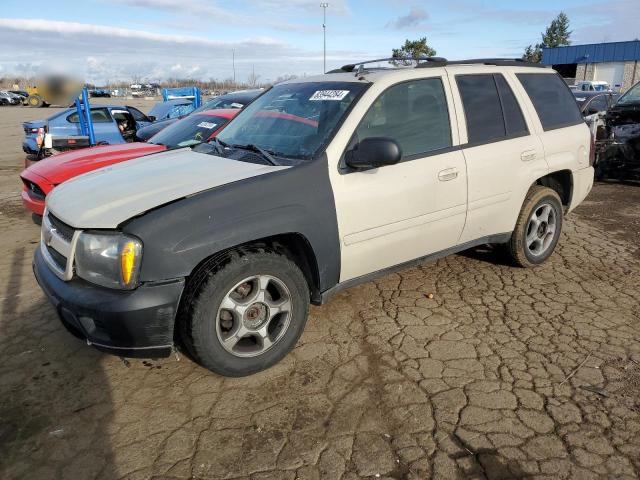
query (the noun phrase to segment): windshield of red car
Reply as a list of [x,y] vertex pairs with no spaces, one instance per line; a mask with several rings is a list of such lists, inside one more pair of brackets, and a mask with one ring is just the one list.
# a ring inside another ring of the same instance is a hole
[[190,146],[207,141],[211,138],[213,133],[229,122],[229,119],[223,117],[199,114],[193,114],[168,126],[153,136],[148,141],[149,143],[165,145],[169,148],[174,148]]
[[218,137],[229,148],[246,146],[259,147],[274,156],[296,160],[303,160],[313,158],[337,129],[349,108],[369,84],[357,82],[346,82],[324,81],[322,82],[305,82],[276,85],[244,108]]

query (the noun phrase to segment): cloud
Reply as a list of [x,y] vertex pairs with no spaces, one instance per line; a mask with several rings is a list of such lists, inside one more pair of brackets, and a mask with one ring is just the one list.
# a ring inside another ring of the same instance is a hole
[[578,9],[565,9],[571,21],[573,43],[590,43],[632,40],[640,37],[640,31],[638,27],[640,23],[640,11],[636,0],[620,0],[610,3],[593,3]]
[[[122,39],[129,40],[157,42],[163,44],[171,44],[185,47],[192,45],[215,47],[228,46],[247,44],[269,46],[285,46],[280,41],[267,37],[257,37],[234,42],[227,42],[211,40],[200,37],[190,36],[161,34],[139,30],[135,30],[109,26],[73,22],[55,21],[40,19],[0,19],[0,29],[7,31],[30,32],[36,34],[50,34],[54,36],[65,37],[88,35],[90,42],[92,37],[97,37],[107,40],[118,40]],[[128,45],[129,48],[134,47],[139,45]],[[110,50],[113,46],[108,45]]]
[[388,28],[401,29],[414,28],[420,26],[429,18],[429,14],[422,8],[417,6],[412,6],[408,14],[399,17],[395,20],[388,23],[387,26]]
[[[211,1],[201,0],[110,0],[121,4],[142,9],[166,12],[170,13],[174,16],[187,15],[197,22],[210,22],[213,18],[217,22],[223,22],[235,25],[245,25],[257,22],[261,27],[284,31],[299,32],[307,32],[311,29],[317,31],[317,26],[311,26],[307,23],[309,14],[315,13],[319,19],[322,13],[319,2],[307,0],[236,0],[233,5],[233,9],[223,8],[216,5]],[[345,0],[337,0],[330,2],[326,15],[349,16],[351,12]]]
[[[232,51],[234,51],[237,79],[244,80],[254,68],[264,79],[277,77],[286,74],[320,73],[322,66],[322,52],[305,50],[270,37],[252,37],[230,41],[221,41],[189,35],[166,35],[147,31],[112,27],[102,25],[34,19],[0,19],[0,44],[6,48],[0,49],[0,65],[4,65],[6,71],[26,75],[36,75],[49,72],[63,72],[75,74],[90,82],[99,84],[111,80],[126,80],[134,76],[147,81],[155,81],[173,77],[184,78],[189,77],[206,80],[210,78],[228,78],[233,75],[232,62]],[[345,63],[351,58],[363,54],[335,51],[331,54]],[[24,62],[21,58],[47,59],[46,62]]]
[[[281,12],[291,11],[291,9],[300,10],[308,12],[320,12],[320,2],[307,0],[249,0],[249,3],[262,10],[273,10]],[[351,15],[351,12],[347,4],[346,0],[336,0],[328,2],[329,6],[327,9],[327,15]]]

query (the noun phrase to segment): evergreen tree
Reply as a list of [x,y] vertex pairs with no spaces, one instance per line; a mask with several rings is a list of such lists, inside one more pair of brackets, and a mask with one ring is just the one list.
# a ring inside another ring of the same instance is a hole
[[522,58],[530,62],[539,63],[542,58],[542,47],[552,47],[566,46],[571,44],[570,38],[571,32],[569,29],[569,20],[565,12],[561,12],[551,23],[541,35],[542,42],[534,45],[527,46]]
[[[404,58],[417,59],[423,57],[436,56],[436,50],[431,47],[427,44],[427,37],[423,37],[417,40],[411,41],[407,39],[402,47],[397,49],[392,49],[392,58]],[[408,65],[413,62],[410,60],[393,60],[390,62],[394,65]]]

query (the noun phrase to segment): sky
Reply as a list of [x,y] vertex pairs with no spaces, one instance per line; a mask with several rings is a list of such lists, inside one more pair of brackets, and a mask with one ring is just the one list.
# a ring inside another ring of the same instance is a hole
[[[273,81],[283,75],[321,74],[323,67],[322,9],[318,0],[32,0],[26,5],[23,1],[1,0],[0,16],[0,76],[13,74],[32,76],[51,71],[72,73],[100,86],[110,81],[133,80],[149,82],[171,78],[226,79],[233,77],[233,55],[237,81],[245,81],[253,71],[261,82]],[[573,44],[630,40],[640,37],[640,9],[637,0],[592,1],[588,0],[487,1],[471,0],[422,1],[410,0],[329,0],[327,11],[327,70],[358,60],[386,57],[406,39],[426,37],[439,56],[455,59],[486,57],[520,57],[526,45],[540,41],[540,34],[561,10],[570,17]]]

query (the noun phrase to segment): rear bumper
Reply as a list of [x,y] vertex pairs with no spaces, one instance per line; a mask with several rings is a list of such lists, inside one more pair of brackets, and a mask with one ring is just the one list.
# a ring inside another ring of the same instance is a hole
[[579,205],[587,196],[593,187],[594,179],[594,167],[588,167],[579,170],[573,171],[573,192],[569,211],[571,211]]
[[27,190],[22,190],[21,195],[23,205],[26,209],[42,217],[44,211],[45,205],[45,200],[33,197]]
[[184,286],[184,280],[180,279],[161,284],[145,285],[131,291],[120,291],[99,287],[79,279],[66,282],[58,278],[46,265],[38,247],[34,256],[33,265],[34,274],[41,288],[54,306],[63,325],[73,334],[99,349],[118,356],[148,358],[164,357],[170,355],[173,344],[173,333],[175,318],[179,302]]

